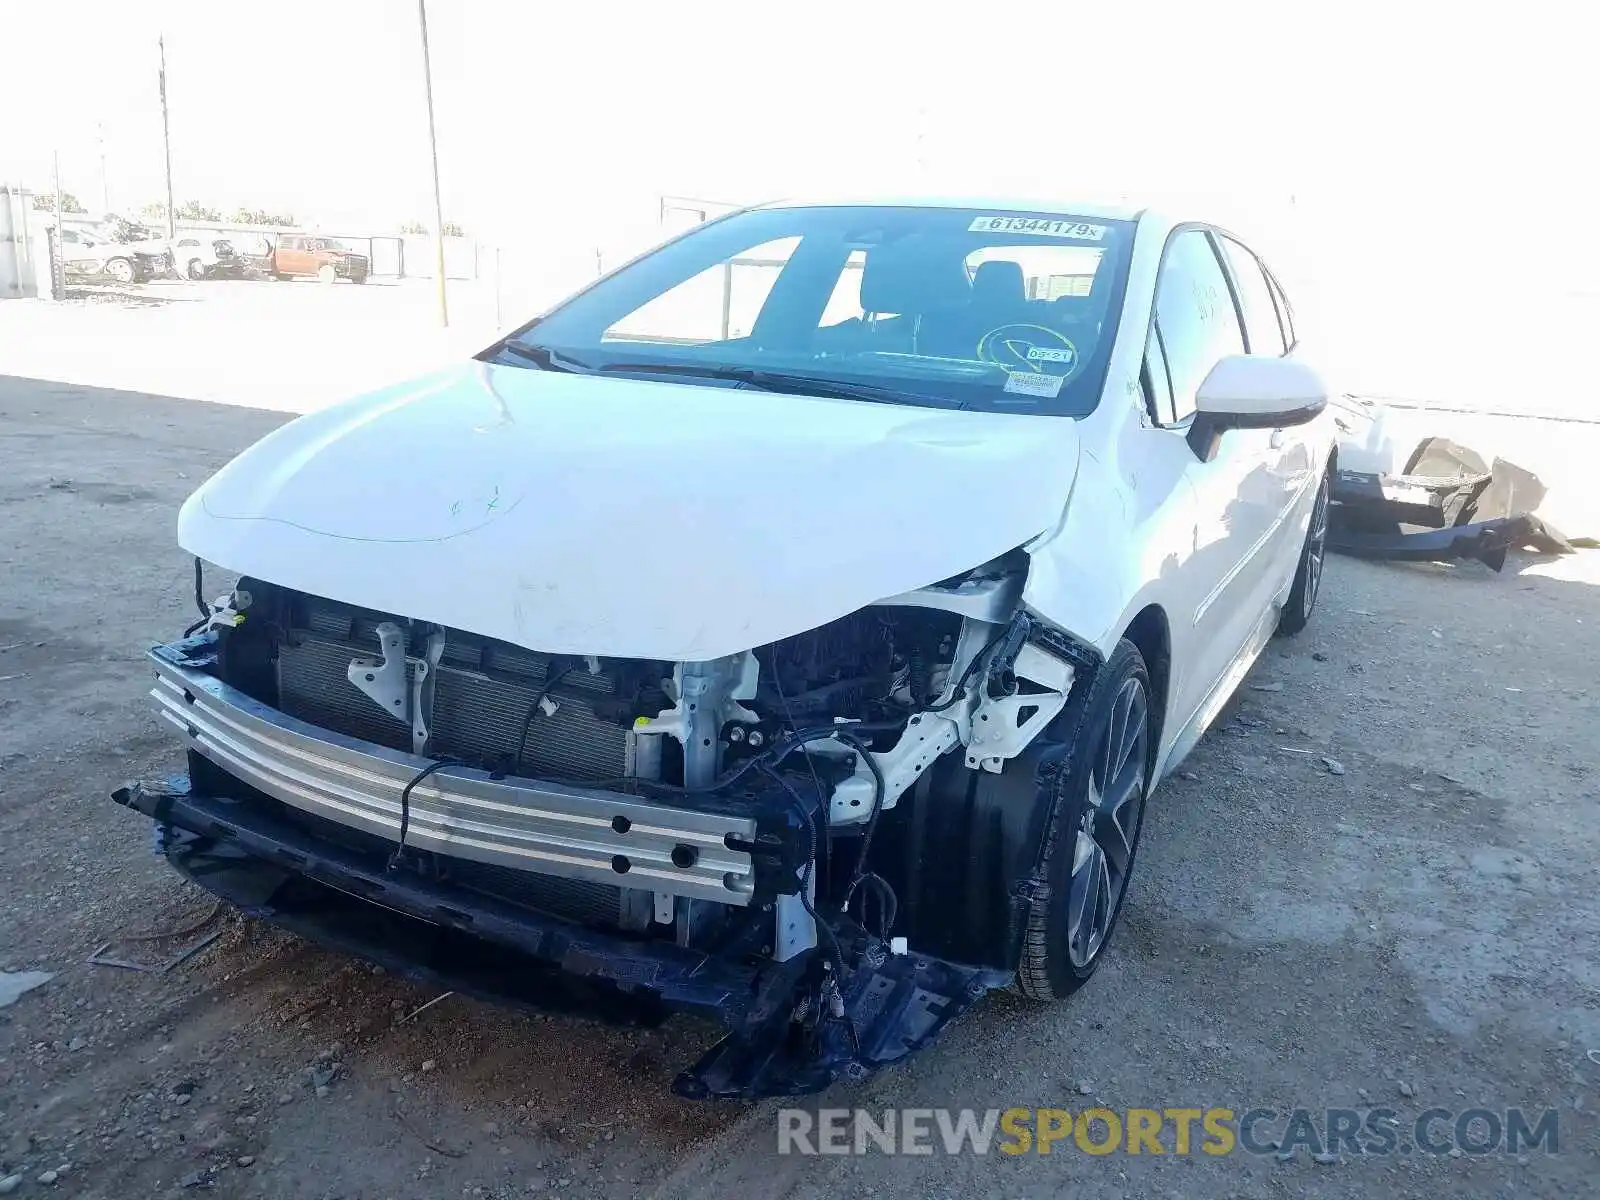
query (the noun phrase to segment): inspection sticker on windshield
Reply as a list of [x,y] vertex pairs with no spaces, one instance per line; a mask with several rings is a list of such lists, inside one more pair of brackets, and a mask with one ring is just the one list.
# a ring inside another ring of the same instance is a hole
[[969,226],[969,232],[988,232],[1022,234],[1092,241],[1102,241],[1106,232],[1106,226],[1060,219],[1039,218],[1004,215],[993,215],[975,218]]
[[1008,374],[1003,390],[1008,393],[1024,395],[1034,397],[1053,398],[1058,396],[1064,382],[1065,376],[1013,371]]

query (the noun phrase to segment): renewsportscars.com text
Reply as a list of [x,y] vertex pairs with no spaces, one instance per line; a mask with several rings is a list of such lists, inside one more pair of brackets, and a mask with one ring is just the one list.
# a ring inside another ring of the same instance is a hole
[[1556,1110],[1427,1109],[1409,1116],[1392,1109],[1183,1107],[1114,1109],[1095,1105],[1075,1112],[1064,1108],[952,1109],[780,1109],[777,1122],[777,1147],[779,1154],[1019,1155],[1076,1152],[1092,1155],[1176,1155],[1289,1154],[1370,1156],[1411,1155],[1560,1153],[1559,1118]]

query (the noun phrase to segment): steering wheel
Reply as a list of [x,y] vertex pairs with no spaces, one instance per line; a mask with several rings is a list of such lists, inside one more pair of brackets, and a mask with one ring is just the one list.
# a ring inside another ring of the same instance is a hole
[[1047,327],[1033,324],[1011,323],[994,328],[984,333],[977,347],[977,358],[1008,370],[1069,377],[1078,369],[1079,355],[1076,345],[1063,334]]

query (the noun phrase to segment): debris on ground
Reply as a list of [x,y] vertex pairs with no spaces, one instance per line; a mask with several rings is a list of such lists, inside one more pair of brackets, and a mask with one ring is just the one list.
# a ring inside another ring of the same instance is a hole
[[1327,547],[1343,554],[1393,561],[1442,561],[1474,558],[1500,572],[1509,550],[1525,548],[1551,554],[1570,554],[1575,546],[1595,544],[1587,539],[1569,539],[1535,515],[1548,490],[1534,473],[1498,457],[1487,463],[1478,452],[1442,437],[1423,437],[1399,467],[1396,446],[1384,435],[1382,409],[1350,396],[1334,406],[1340,437],[1340,466],[1332,477]]
[[13,1004],[24,994],[41,986],[53,978],[53,973],[38,971],[14,972],[0,971],[0,1010]]
[[166,974],[194,957],[222,936],[222,929],[211,930],[159,963],[145,963],[108,954],[113,946],[178,942],[199,933],[219,917],[225,907],[219,900],[201,918],[179,928],[150,934],[124,935],[106,942],[97,948],[86,960],[90,965],[157,974]]
[[[423,1012],[451,996],[455,995],[455,991],[447,991],[428,1001],[408,1014],[395,1021],[396,1026],[408,1023]],[[425,1064],[424,1069],[428,1069]]]
[[430,1150],[450,1158],[460,1158],[465,1156],[466,1150],[449,1144],[428,1134],[417,1127],[403,1110],[397,1106],[392,1109],[392,1116],[404,1129]]

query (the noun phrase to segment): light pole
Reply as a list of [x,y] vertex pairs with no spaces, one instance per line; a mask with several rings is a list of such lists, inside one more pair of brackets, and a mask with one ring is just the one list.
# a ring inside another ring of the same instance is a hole
[[426,16],[426,0],[418,0],[418,14],[421,39],[434,205],[434,268],[439,316],[442,326],[449,327],[446,288],[443,220],[431,78],[431,69]]
[[112,212],[111,208],[104,139],[104,130],[103,123],[97,123],[97,142],[100,164],[101,212]]
[[160,56],[159,85],[161,112],[163,127],[165,170],[167,230],[169,240],[175,237],[175,217],[171,162],[170,139],[166,85],[166,74],[164,44],[164,34],[157,39]]

